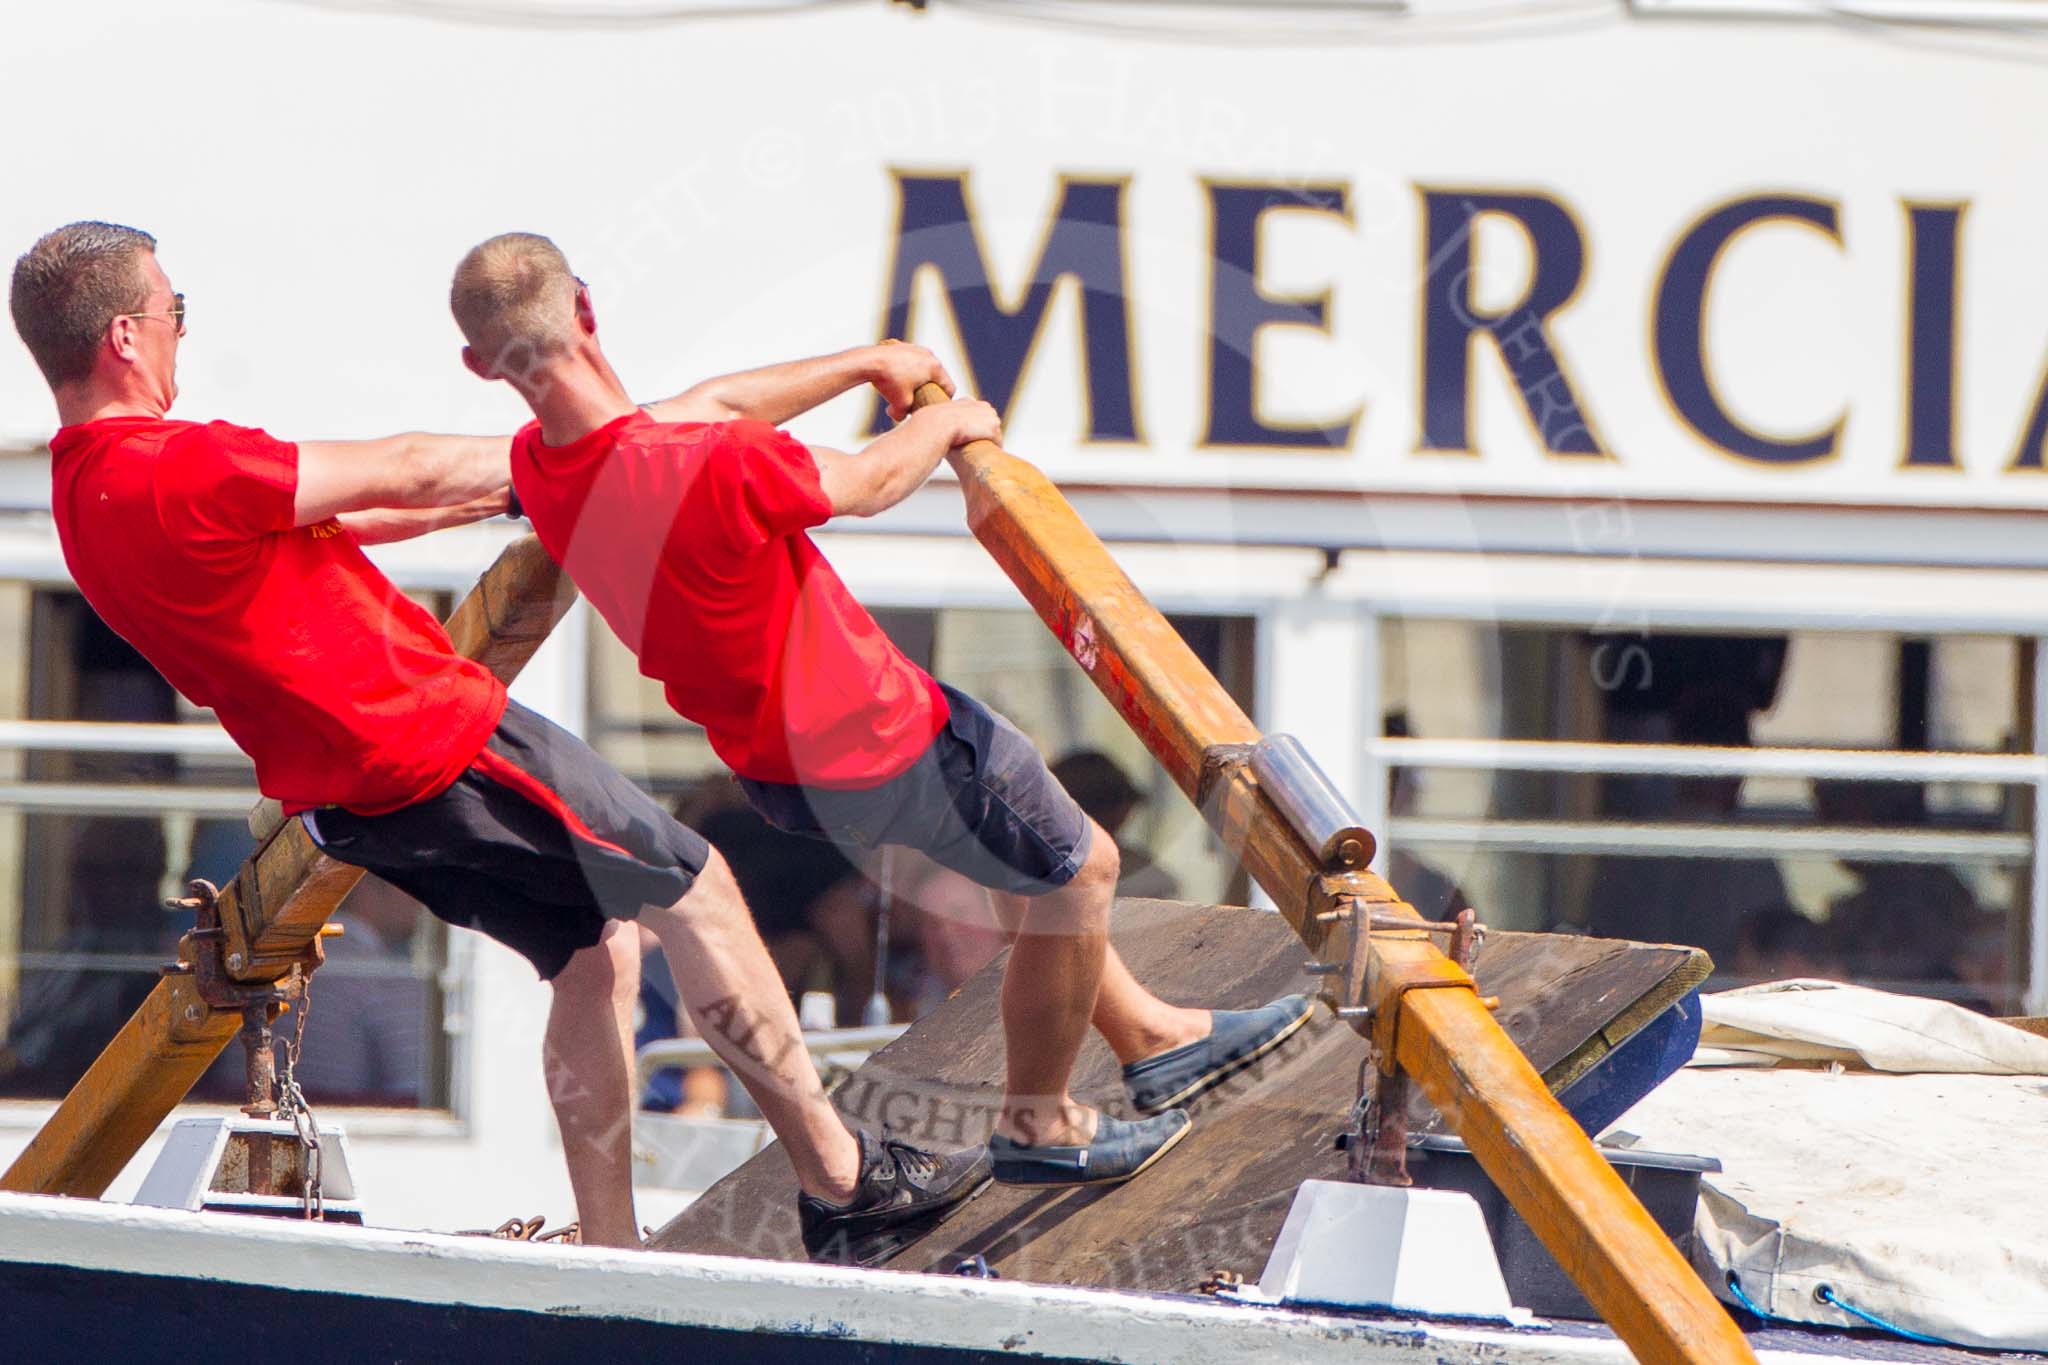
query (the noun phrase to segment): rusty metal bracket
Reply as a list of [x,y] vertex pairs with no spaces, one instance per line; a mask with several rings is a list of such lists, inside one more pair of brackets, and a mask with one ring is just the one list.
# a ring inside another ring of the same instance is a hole
[[[1337,1013],[1367,1041],[1366,1057],[1361,1064],[1358,1094],[1339,1144],[1347,1151],[1347,1170],[1352,1179],[1370,1183],[1404,1186],[1410,1183],[1406,1165],[1410,1080],[1398,1065],[1398,1034],[1404,997],[1411,990],[1453,988],[1477,990],[1469,968],[1480,929],[1469,908],[1445,925],[1375,907],[1402,903],[1362,898],[1336,884],[1345,879],[1324,876],[1318,886],[1331,905],[1324,923],[1348,923],[1351,933],[1349,954],[1345,963],[1314,963],[1312,970],[1341,969],[1345,982]],[[1387,940],[1401,934],[1418,943],[1429,933],[1448,933],[1448,955],[1386,953]]]
[[304,956],[294,962],[285,976],[273,981],[248,983],[235,979],[229,969],[231,934],[222,917],[219,891],[207,880],[195,880],[189,884],[190,895],[166,901],[166,908],[191,910],[196,924],[180,939],[178,960],[160,970],[163,977],[189,976],[200,1003],[210,1011],[239,1013],[243,1021],[240,1036],[244,1047],[246,1088],[244,1112],[255,1118],[272,1118],[277,1113],[273,1021],[304,996],[307,977],[325,958],[320,936],[312,939]]
[[[1421,919],[1402,902],[1352,900],[1340,894],[1333,898],[1350,930],[1350,945],[1344,973],[1343,1005],[1370,1008],[1370,1017],[1351,1016],[1354,1029],[1371,1040],[1378,1052],[1382,1073],[1391,1074],[1395,1069],[1403,997],[1411,990],[1454,988],[1477,991],[1470,970],[1471,955],[1480,931],[1469,909],[1449,925],[1448,957],[1433,950],[1422,953],[1387,952],[1385,948],[1404,939],[1421,943],[1437,927]],[[1380,905],[1403,906],[1409,914],[1377,910]]]
[[[1381,1015],[1399,1015],[1399,997],[1409,989],[1435,985],[1471,984],[1457,974],[1438,980],[1444,958],[1433,953],[1421,958],[1388,963],[1373,949],[1376,934],[1384,939],[1398,933],[1425,934],[1428,922],[1414,916],[1386,883],[1365,873],[1323,872],[1310,877],[1306,898],[1312,909],[1311,920],[1319,925],[1349,929],[1348,946],[1340,961],[1316,965],[1330,968],[1326,975],[1342,975],[1341,987],[1332,993],[1334,1006],[1356,1031],[1390,1051],[1376,1035]],[[1398,914],[1397,908],[1408,909],[1409,915]]]
[[1406,1163],[1411,1086],[1406,1074],[1397,1069],[1381,1069],[1375,1049],[1370,1049],[1361,1066],[1361,1075],[1370,1075],[1370,1100],[1361,1142],[1348,1156],[1353,1178],[1369,1183],[1406,1187],[1412,1183]]
[[304,977],[324,961],[323,935],[316,935],[282,980],[250,982],[238,979],[230,962],[233,933],[223,922],[220,893],[209,881],[195,880],[189,884],[190,895],[165,902],[167,909],[193,911],[196,925],[180,939],[177,962],[162,969],[165,976],[190,972],[203,1002],[217,1010],[239,1010],[254,1002],[283,1003],[298,996]]

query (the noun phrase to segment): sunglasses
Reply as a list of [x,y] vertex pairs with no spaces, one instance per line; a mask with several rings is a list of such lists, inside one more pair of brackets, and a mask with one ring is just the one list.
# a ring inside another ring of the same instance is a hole
[[167,316],[173,319],[181,336],[186,328],[187,311],[185,297],[182,293],[174,293],[172,306],[167,310],[117,314],[116,317],[144,317]]

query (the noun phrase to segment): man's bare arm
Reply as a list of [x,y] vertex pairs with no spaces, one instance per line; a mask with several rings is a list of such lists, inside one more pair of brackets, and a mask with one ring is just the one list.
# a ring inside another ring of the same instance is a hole
[[509,505],[508,488],[451,507],[410,509],[374,508],[338,514],[336,520],[362,545],[384,544],[413,538],[433,531],[471,523],[506,513]]
[[900,419],[908,410],[914,390],[926,382],[937,382],[950,394],[955,390],[951,379],[935,355],[923,347],[898,343],[884,343],[709,379],[672,398],[646,406],[656,420],[712,422],[751,418],[778,426],[859,385],[872,383],[881,391],[891,416]]
[[933,405],[910,414],[901,424],[853,455],[823,447],[809,447],[820,471],[821,486],[832,505],[834,515],[873,516],[902,501],[923,484],[950,450],[977,439],[1000,440],[1000,419],[991,405],[971,398]]
[[299,478],[294,507],[294,525],[311,525],[342,514],[370,509],[448,509],[494,493],[509,485],[509,437],[446,436],[411,433],[376,440],[300,443]]

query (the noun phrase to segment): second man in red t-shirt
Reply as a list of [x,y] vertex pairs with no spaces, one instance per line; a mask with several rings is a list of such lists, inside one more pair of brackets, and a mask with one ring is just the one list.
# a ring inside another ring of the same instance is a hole
[[[875,515],[909,496],[953,447],[1001,433],[988,404],[961,399],[907,414],[911,392],[926,381],[952,386],[930,352],[909,345],[871,348],[715,380],[643,410],[630,399],[599,347],[590,296],[551,241],[510,233],[473,248],[458,267],[450,298],[473,373],[510,382],[538,418],[514,439],[513,484],[538,535],[685,718],[696,721],[771,824],[853,848],[909,845],[988,888],[1013,943],[1001,1000],[1006,1046],[1006,1095],[989,1148],[997,1181],[1049,1185],[1107,1183],[1137,1174],[1182,1139],[1190,1121],[1179,1105],[1275,1046],[1306,1022],[1309,1002],[1296,995],[1254,1011],[1218,1012],[1169,1006],[1140,986],[1108,944],[1108,918],[1118,872],[1117,846],[1081,812],[1017,728],[965,694],[938,683],[898,652],[806,534],[835,515]],[[803,444],[774,426],[866,381],[875,383],[902,423],[855,455]],[[1075,1102],[1068,1077],[1091,1020],[1122,1061],[1138,1121],[1120,1121]]]

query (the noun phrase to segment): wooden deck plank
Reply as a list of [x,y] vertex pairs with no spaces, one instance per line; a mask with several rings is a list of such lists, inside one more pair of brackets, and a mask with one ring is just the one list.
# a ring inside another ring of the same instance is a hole
[[[1305,1178],[1342,1178],[1344,1159],[1331,1145],[1355,1093],[1363,1041],[1320,1009],[1316,1020],[1275,1054],[1195,1103],[1196,1130],[1160,1165],[1125,1186],[1052,1192],[994,1188],[890,1263],[893,1269],[946,1271],[979,1253],[1005,1278],[1089,1287],[1188,1292],[1219,1268],[1256,1279],[1297,1184]],[[1633,1014],[1645,1021],[1696,984],[1701,957],[1695,950],[1569,936],[1490,934],[1475,961],[1482,990],[1502,996],[1501,1023],[1536,1068],[1557,1086],[1579,1073],[1572,1062],[1617,1019]],[[834,1097],[853,1124],[940,1148],[986,1140],[1001,1094],[1002,1042],[996,1014],[1001,958],[871,1060]],[[1139,980],[1170,1001],[1241,1009],[1308,987],[1300,941],[1281,917],[1246,909],[1126,900],[1114,915],[1113,938]],[[800,1259],[791,1171],[773,1145],[717,1185],[654,1237],[660,1249]],[[1092,1036],[1076,1071],[1076,1093],[1112,1112],[1128,1113],[1115,1058]],[[1418,1098],[1418,1127],[1438,1122]]]

